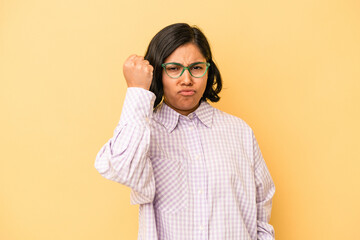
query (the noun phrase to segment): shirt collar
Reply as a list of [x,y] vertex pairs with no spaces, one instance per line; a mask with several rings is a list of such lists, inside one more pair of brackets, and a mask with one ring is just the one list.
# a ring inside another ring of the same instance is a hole
[[[182,115],[177,112],[168,106],[166,103],[163,102],[156,108],[155,113],[155,117],[168,131],[170,133],[175,129],[178,123],[179,119]],[[204,101],[202,101],[199,106],[194,112],[189,114],[188,117],[191,118],[197,117],[200,121],[200,122],[206,126],[206,127],[211,128],[212,124],[214,109],[210,104]]]

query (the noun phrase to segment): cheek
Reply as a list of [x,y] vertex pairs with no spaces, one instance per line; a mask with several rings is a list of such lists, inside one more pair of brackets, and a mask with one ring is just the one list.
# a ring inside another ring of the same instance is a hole
[[171,85],[171,81],[168,80],[170,79],[165,78],[167,77],[163,75],[162,81],[164,94],[165,97],[169,97],[170,94],[171,96],[171,89],[174,87]]
[[207,74],[206,76],[202,82],[201,84],[202,94],[203,95],[206,89],[208,79]]

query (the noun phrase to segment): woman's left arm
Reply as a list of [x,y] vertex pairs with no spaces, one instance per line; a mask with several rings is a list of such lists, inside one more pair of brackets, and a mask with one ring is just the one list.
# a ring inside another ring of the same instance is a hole
[[256,190],[257,219],[257,240],[275,240],[275,235],[273,226],[269,224],[271,213],[272,203],[272,199],[275,192],[275,186],[265,162],[263,158],[258,144],[253,133],[253,147],[254,167]]

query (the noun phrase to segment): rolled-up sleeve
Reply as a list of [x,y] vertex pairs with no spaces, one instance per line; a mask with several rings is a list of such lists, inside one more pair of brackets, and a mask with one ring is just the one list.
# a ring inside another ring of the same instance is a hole
[[148,155],[150,140],[150,122],[152,117],[153,107],[155,96],[152,92],[139,88],[128,88],[125,99],[119,123],[114,131],[113,137],[101,148],[96,157],[95,163],[95,167],[102,176],[108,179],[125,185],[131,188],[131,204],[145,204],[153,201],[155,193],[155,182],[151,162]]

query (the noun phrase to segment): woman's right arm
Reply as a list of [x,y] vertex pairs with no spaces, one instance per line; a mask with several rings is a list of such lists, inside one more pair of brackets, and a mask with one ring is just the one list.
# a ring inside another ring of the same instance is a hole
[[153,107],[155,99],[155,95],[151,92],[147,90],[150,85],[152,77],[152,66],[141,57],[133,55],[128,58],[124,65],[124,73],[128,86],[120,120],[114,132],[113,136],[101,149],[97,155],[95,163],[95,167],[101,175],[108,179],[112,180],[125,185],[132,189],[131,196],[131,204],[145,204],[153,201],[155,193],[155,182],[151,162],[148,154],[150,141],[150,121],[152,117]]

